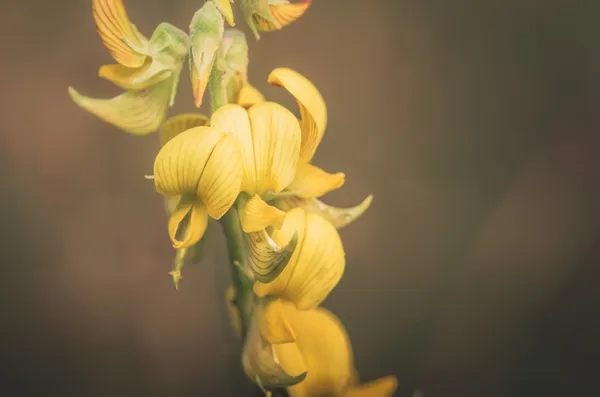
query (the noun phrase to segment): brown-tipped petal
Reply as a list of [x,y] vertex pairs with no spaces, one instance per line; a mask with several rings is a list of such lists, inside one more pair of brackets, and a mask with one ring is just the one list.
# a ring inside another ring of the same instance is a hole
[[300,109],[301,117],[302,142],[300,152],[300,160],[304,162],[309,162],[312,158],[316,149],[324,134],[327,122],[327,115],[326,106],[323,98],[315,86],[306,78],[297,72],[288,68],[279,68],[272,71],[268,78],[269,84],[280,86],[286,89],[296,100]]
[[142,48],[146,44],[146,40],[131,23],[128,17],[122,0],[93,0],[92,5],[94,20],[103,43],[117,62],[125,67],[136,68],[142,66],[147,56],[131,48],[127,42],[138,48]]
[[213,59],[206,70],[199,74],[196,68],[192,65],[191,72],[191,76],[193,92],[195,103],[196,108],[199,108],[203,102],[203,98],[214,62],[214,59]]
[[264,308],[264,313],[259,318],[259,329],[263,338],[268,342],[272,344],[290,343],[295,341],[296,337],[294,332],[285,316],[284,307],[282,301],[278,299],[276,299],[267,303]]
[[181,248],[190,247],[201,239],[208,225],[208,215],[205,206],[196,198],[186,198],[182,199],[169,219],[168,225],[169,235],[173,243],[173,248]]
[[265,201],[261,199],[259,195],[255,195],[241,204],[240,218],[242,229],[245,233],[257,232],[272,225],[276,228],[280,228],[285,217],[285,213],[277,208],[269,205]]
[[304,0],[294,3],[286,4],[270,5],[270,10],[272,17],[277,23],[279,25],[279,29],[286,26],[294,21],[303,15],[311,4],[313,0]]
[[129,133],[137,135],[146,135],[157,130],[164,121],[168,107],[172,88],[172,77],[149,88],[142,90],[132,90],[110,99],[100,99],[83,96],[69,86],[69,94],[77,105],[107,122]]
[[298,197],[287,197],[276,200],[276,206],[286,213],[294,208],[302,208],[309,212],[314,213],[322,217],[339,229],[351,223],[362,215],[370,206],[374,195],[369,195],[363,202],[356,206],[348,208],[341,208],[330,206],[315,198],[306,200]]
[[345,174],[343,173],[329,174],[320,168],[308,163],[301,163],[298,166],[295,178],[287,188],[288,191],[293,192],[299,197],[306,199],[319,197],[333,190],[340,188],[345,183]]
[[265,97],[256,88],[249,84],[246,84],[241,87],[237,100],[237,103],[243,107],[247,109],[254,105],[258,103],[265,102]]
[[201,114],[186,113],[188,114],[181,114],[168,119],[162,126],[160,130],[160,138],[161,146],[163,146],[174,137],[187,130],[196,127],[209,125],[209,118]]
[[248,254],[250,266],[256,280],[260,281],[262,285],[266,285],[275,279],[286,267],[290,261],[298,242],[298,237],[296,233],[291,233],[286,241],[279,240],[283,243],[278,246],[272,239],[264,229],[261,232],[245,233],[248,249]]

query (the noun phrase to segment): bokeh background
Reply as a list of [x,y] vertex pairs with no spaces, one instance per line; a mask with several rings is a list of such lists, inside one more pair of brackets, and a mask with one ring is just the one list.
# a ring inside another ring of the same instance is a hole
[[[396,0],[366,1],[316,0],[305,16],[285,29],[251,41],[250,80],[270,98],[296,109],[284,90],[267,86],[265,79],[272,68],[285,65],[302,72],[318,86],[328,104],[329,127],[314,161],[327,170],[347,173],[346,187],[325,197],[328,203],[349,207],[373,192],[375,203],[365,216],[341,232],[347,252],[347,274],[325,303],[342,318],[352,339],[359,371],[365,380],[394,373],[401,381],[397,396],[410,396],[416,388],[426,396],[600,396],[598,374],[600,358],[600,3],[595,1],[535,0],[448,1]],[[236,361],[239,347],[230,330],[222,299],[229,275],[224,240],[214,228],[204,262],[186,268],[180,291],[175,293],[168,276],[173,254],[167,235],[163,201],[143,175],[150,173],[158,145],[157,136],[131,137],[76,107],[67,96],[67,85],[91,96],[112,96],[120,90],[96,77],[98,66],[112,61],[96,34],[89,1],[57,0],[7,1],[0,6],[3,49],[0,59],[1,114],[0,121],[0,221],[2,256],[0,299],[0,396],[207,396],[252,395]],[[146,36],[163,20],[185,28],[202,0],[126,0],[129,16]],[[188,73],[185,69],[173,114],[194,110]]]

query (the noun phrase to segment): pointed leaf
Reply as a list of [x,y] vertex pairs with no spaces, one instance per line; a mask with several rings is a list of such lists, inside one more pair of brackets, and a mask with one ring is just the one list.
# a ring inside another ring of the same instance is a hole
[[342,208],[330,206],[315,198],[306,200],[296,197],[289,197],[281,198],[276,201],[275,206],[286,212],[290,211],[294,208],[302,208],[307,211],[319,215],[331,223],[338,229],[340,229],[359,218],[370,206],[374,195],[369,195],[363,202],[356,206],[348,208]]

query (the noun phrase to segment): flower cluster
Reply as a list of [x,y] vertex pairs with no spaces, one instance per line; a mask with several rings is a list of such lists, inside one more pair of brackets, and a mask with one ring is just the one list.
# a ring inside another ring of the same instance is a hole
[[[188,35],[170,24],[161,23],[149,40],[129,21],[121,0],[93,0],[93,14],[101,39],[118,64],[100,67],[99,75],[127,91],[114,99],[94,99],[83,96],[70,88],[71,96],[78,105],[126,132],[143,135],[160,129],[160,149],[155,159],[152,178],[157,191],[165,196],[169,215],[168,234],[177,252],[172,276],[176,287],[181,279],[182,266],[203,240],[210,220],[231,219],[223,223],[232,245],[241,248],[241,256],[231,258],[236,267],[234,278],[243,279],[252,286],[243,291],[243,282],[236,282],[228,291],[228,304],[233,324],[243,341],[242,365],[249,378],[265,389],[287,387],[291,396],[389,396],[396,389],[396,380],[392,376],[359,386],[349,340],[339,320],[320,305],[341,279],[345,269],[345,252],[337,230],[356,219],[371,205],[371,195],[354,208],[335,208],[324,203],[318,198],[344,185],[344,173],[328,173],[311,162],[327,126],[326,104],[317,88],[301,74],[288,68],[277,68],[268,75],[267,83],[284,88],[297,101],[300,118],[280,104],[269,101],[247,81],[248,54],[245,36],[238,30],[225,28],[225,22],[234,25],[233,11],[228,0],[209,0],[192,18]],[[240,3],[246,20],[257,38],[259,32],[279,29],[304,14],[311,1],[292,3],[285,0],[245,0]],[[179,76],[188,55],[195,103],[199,107],[208,86],[213,111],[210,117],[193,113],[166,118],[168,107],[173,104]],[[230,229],[237,230],[237,239],[229,235]],[[239,304],[243,294],[246,304]]]

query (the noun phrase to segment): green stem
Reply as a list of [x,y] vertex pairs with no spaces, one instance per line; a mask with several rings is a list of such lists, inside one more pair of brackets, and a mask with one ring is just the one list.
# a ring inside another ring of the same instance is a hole
[[223,227],[227,241],[227,245],[232,275],[232,279],[236,294],[236,304],[240,311],[242,326],[241,332],[242,338],[244,341],[248,325],[250,322],[255,302],[255,296],[253,292],[253,281],[245,274],[245,269],[249,269],[245,243],[236,204],[223,216],[221,223]]

